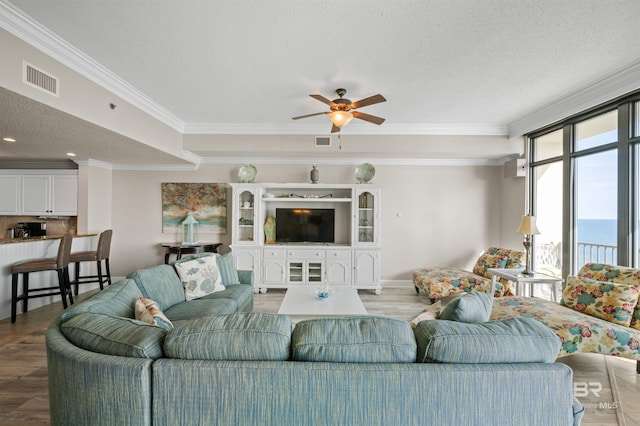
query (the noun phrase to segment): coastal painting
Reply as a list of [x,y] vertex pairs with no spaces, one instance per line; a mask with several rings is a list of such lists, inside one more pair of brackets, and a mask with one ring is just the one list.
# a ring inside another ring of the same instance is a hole
[[226,233],[227,225],[227,186],[223,183],[161,183],[162,197],[162,233],[176,234],[182,232],[182,223],[190,211],[198,223],[199,233]]

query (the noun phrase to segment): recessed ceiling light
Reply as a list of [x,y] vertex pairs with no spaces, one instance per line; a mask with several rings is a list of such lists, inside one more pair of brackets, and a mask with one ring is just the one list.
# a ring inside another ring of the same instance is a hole
[[9,137],[5,137],[4,136],[3,141],[12,143],[17,141],[16,140],[16,139]]
[[72,157],[75,157],[76,155],[75,153],[69,152],[65,155]]

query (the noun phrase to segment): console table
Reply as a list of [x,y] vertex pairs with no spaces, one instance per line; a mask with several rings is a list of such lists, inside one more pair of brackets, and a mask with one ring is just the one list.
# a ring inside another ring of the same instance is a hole
[[218,248],[223,243],[215,243],[207,242],[191,244],[183,244],[178,242],[176,243],[161,243],[161,246],[165,249],[165,254],[164,263],[168,265],[171,254],[176,254],[177,257],[176,260],[179,260],[183,254],[190,254],[206,252],[211,252],[216,253]]

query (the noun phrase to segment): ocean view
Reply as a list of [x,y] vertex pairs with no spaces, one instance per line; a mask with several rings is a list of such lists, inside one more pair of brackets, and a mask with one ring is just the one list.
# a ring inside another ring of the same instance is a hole
[[576,239],[578,243],[590,243],[608,245],[617,245],[617,220],[613,219],[578,219]]

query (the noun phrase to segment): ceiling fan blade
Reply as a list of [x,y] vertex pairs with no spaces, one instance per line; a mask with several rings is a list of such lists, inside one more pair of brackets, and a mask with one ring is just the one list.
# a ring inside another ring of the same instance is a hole
[[377,94],[352,103],[351,105],[353,110],[354,109],[374,104],[384,102],[387,100],[380,94]]
[[332,124],[332,126],[331,133],[335,133],[340,132],[341,129],[334,124]]
[[321,115],[329,114],[331,112],[318,112],[320,113],[315,113],[299,116],[291,118],[294,120],[310,117],[314,116]]
[[328,99],[321,95],[315,94],[314,94],[309,95],[309,96],[326,104],[330,106],[336,105],[334,103],[334,102]]
[[386,120],[383,118],[371,115],[357,111],[351,111],[351,114],[356,118],[370,122],[379,125],[381,124]]

